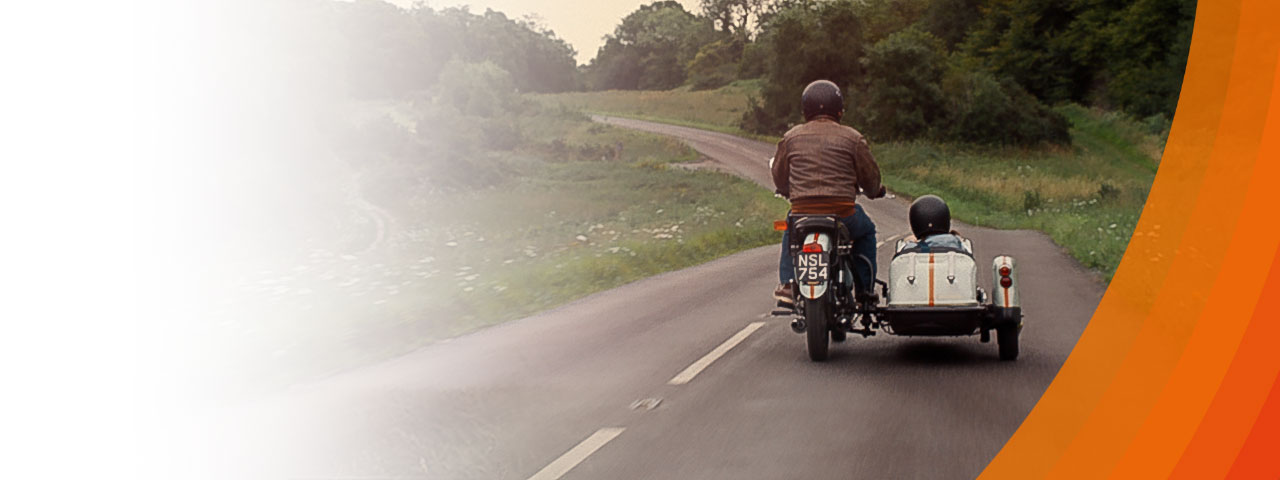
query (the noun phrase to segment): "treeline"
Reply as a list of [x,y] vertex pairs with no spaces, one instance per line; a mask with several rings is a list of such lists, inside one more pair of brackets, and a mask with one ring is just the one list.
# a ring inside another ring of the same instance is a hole
[[701,0],[701,14],[686,11],[678,1],[657,1],[626,16],[584,71],[585,85],[592,89],[664,89],[687,84],[693,88],[714,88],[741,79],[762,78],[762,91],[741,120],[744,130],[775,134],[800,121],[798,93],[812,79],[828,78],[846,87],[850,121],[879,140],[924,138],[994,144],[1066,143],[1068,123],[1048,106],[1070,101],[1124,111],[1153,125],[1167,125],[1175,107],[1185,66],[1195,9],[1195,0]]
[[421,3],[405,9],[381,0],[303,0],[287,7],[298,22],[307,22],[307,28],[293,28],[300,33],[280,35],[280,43],[299,43],[295,51],[320,65],[310,70],[320,75],[309,80],[326,85],[336,109],[318,114],[326,140],[338,157],[347,161],[359,177],[363,197],[379,205],[392,205],[424,192],[473,190],[497,184],[513,173],[505,163],[514,150],[535,148],[526,132],[529,124],[554,114],[542,111],[520,94],[528,92],[558,92],[584,89],[573,48],[548,29],[528,19],[513,19],[490,9],[479,15],[464,8],[433,9]]
[[464,8],[433,9],[420,4],[410,9],[404,9],[380,0],[358,0],[353,2],[327,1],[323,3],[341,37],[339,48],[346,52],[341,66],[349,93],[356,98],[392,98],[433,87],[451,60],[469,63],[490,63],[506,72],[514,88],[524,92],[558,92],[581,89],[582,85],[574,55],[574,49],[548,29],[528,20],[510,19],[502,13],[489,10],[477,15]]

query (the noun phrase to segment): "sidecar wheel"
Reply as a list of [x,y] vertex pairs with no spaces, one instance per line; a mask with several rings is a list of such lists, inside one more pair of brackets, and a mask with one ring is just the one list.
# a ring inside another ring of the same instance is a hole
[[1009,325],[997,327],[997,341],[1000,361],[1013,361],[1018,357],[1021,325]]
[[811,361],[818,362],[824,361],[828,358],[829,336],[828,310],[829,306],[821,300],[807,302],[805,306],[805,318],[807,325],[806,336],[808,353]]

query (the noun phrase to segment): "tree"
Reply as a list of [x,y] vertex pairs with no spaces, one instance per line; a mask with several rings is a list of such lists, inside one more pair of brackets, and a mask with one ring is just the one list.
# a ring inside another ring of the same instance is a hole
[[1110,26],[1106,57],[1103,63],[1106,83],[1101,98],[1107,103],[1122,107],[1131,112],[1141,116],[1162,114],[1171,117],[1175,109],[1186,67],[1196,6],[1195,0],[1138,0],[1117,12]]
[[706,18],[698,17],[685,10],[679,2],[668,0],[645,5],[624,18],[613,34],[606,36],[605,42],[588,68],[591,86],[596,89],[669,89],[683,84],[687,77],[686,67],[702,47],[720,37]]
[[1051,103],[1066,101],[1097,103],[1121,108],[1140,115],[1172,114],[1184,73],[1195,9],[1194,0],[990,0],[980,20],[962,44],[964,53],[982,60],[995,73],[1011,77],[1041,100]]
[[860,62],[864,55],[863,22],[857,14],[858,4],[850,0],[838,0],[828,2],[800,3],[779,12],[770,18],[768,31],[761,35],[770,59],[767,66],[760,100],[754,100],[742,120],[743,128],[753,132],[776,134],[785,130],[788,124],[800,121],[800,93],[809,82],[819,79],[828,79],[843,87],[858,83],[864,73]]
[[749,36],[752,20],[757,20],[766,7],[766,0],[700,0],[700,5],[703,15],[713,20],[716,28],[724,32],[747,37]]
[[526,20],[520,21],[509,19],[502,13],[488,10],[482,15],[471,14],[466,8],[452,8],[437,12],[420,6],[415,15],[434,44],[451,49],[453,56],[473,62],[491,62],[511,73],[515,87],[521,91],[544,92],[558,92],[576,89],[580,85],[574,49],[552,32]]
[[740,69],[740,64],[747,41],[742,36],[730,36],[703,46],[688,66],[689,84],[695,89],[707,89],[716,88],[730,83],[736,79]]
[[410,91],[423,88],[433,81],[448,57],[446,53],[432,50],[426,36],[407,12],[393,5],[377,0],[360,0],[350,3],[334,2],[335,19],[346,43],[345,73],[349,92],[360,99],[402,95]]
[[522,91],[553,92],[577,89],[581,84],[573,49],[553,33],[527,21],[517,21],[490,10],[481,15],[472,14],[466,8],[454,8],[437,11],[420,5],[408,11],[380,0],[358,0],[353,2],[328,2],[333,13],[330,17],[343,42],[345,76],[350,94],[363,98],[399,97],[434,86],[444,65],[452,59],[492,63],[511,73],[515,87]]
[[858,106],[852,112],[855,118],[873,138],[888,140],[916,138],[924,135],[941,120],[944,114],[945,101],[940,85],[946,61],[945,48],[935,36],[913,27],[893,34],[878,42],[869,49],[864,60],[865,74],[860,83],[862,94],[850,93],[849,102]]
[[921,26],[943,42],[949,49],[962,42],[973,26],[979,22],[982,16],[981,7],[983,0],[933,0],[928,5],[920,22]]

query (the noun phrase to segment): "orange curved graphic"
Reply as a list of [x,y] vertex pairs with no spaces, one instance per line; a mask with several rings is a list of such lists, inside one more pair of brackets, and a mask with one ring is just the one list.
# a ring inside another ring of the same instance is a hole
[[1280,178],[1280,56],[1280,2],[1269,0],[1226,0],[1199,3],[1185,80],[1169,140],[1144,212],[1108,291],[1074,351],[1039,403],[983,474],[981,478],[1220,478],[1226,476],[1277,478],[1280,468],[1280,394],[1275,386],[1280,365],[1280,225],[1275,220],[1277,183]]

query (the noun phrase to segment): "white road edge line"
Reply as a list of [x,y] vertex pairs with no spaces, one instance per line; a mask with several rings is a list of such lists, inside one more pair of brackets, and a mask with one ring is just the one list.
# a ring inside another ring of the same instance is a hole
[[682,371],[668,382],[669,385],[681,385],[686,384],[712,363],[721,357],[744,340],[755,331],[764,326],[765,322],[753,322],[707,354]]
[[600,429],[564,454],[530,477],[529,480],[555,480],[560,478],[596,451],[621,434],[626,429],[621,427],[612,427]]

